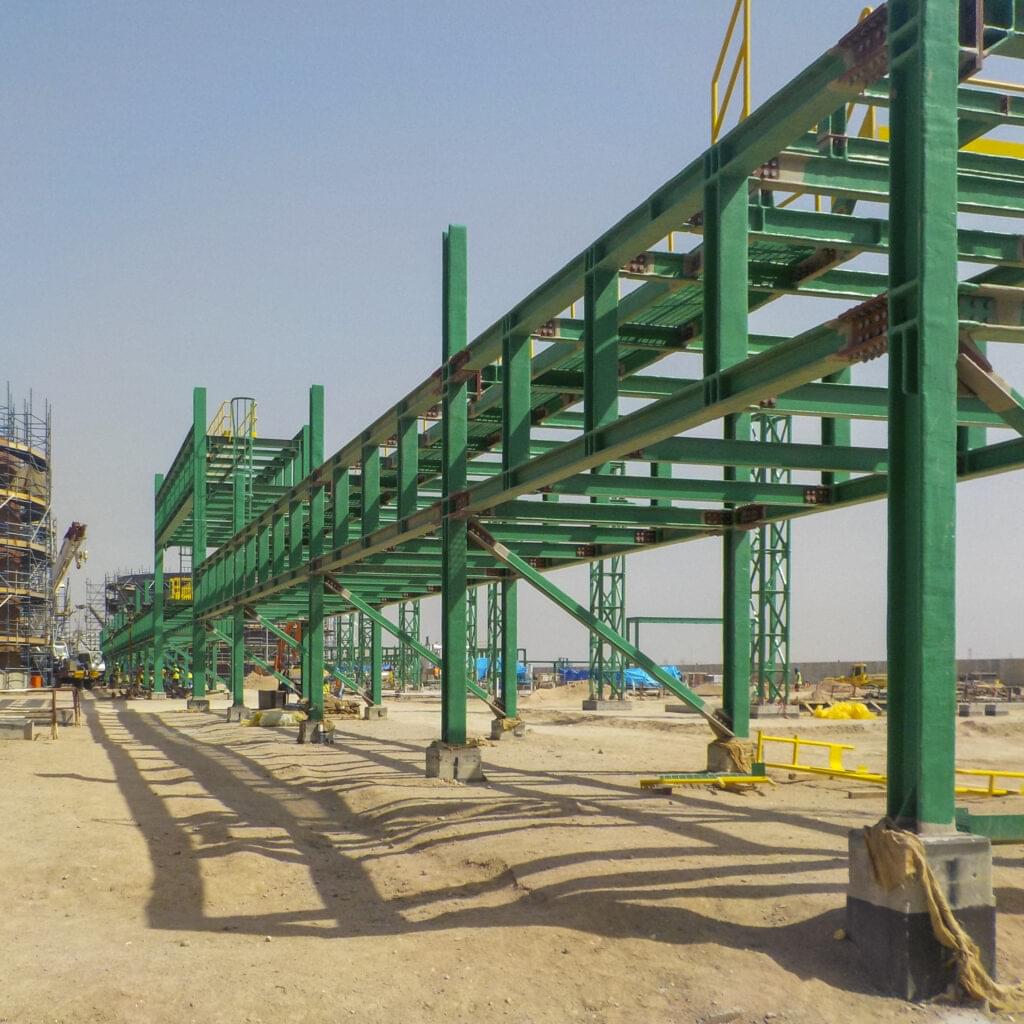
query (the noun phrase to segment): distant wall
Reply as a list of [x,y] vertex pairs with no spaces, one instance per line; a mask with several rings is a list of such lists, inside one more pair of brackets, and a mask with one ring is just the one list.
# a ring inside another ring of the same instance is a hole
[[[996,673],[1006,684],[1024,686],[1024,658],[988,659],[961,659],[957,661],[957,675],[964,675],[969,672]],[[796,661],[794,667],[800,667],[805,682],[813,683],[830,676],[842,676],[849,672],[852,661],[815,661],[814,662]],[[682,671],[687,672],[691,671],[721,674],[724,666],[720,663],[688,663],[680,666]],[[866,663],[868,673],[885,673],[888,665],[883,661],[870,661]]]

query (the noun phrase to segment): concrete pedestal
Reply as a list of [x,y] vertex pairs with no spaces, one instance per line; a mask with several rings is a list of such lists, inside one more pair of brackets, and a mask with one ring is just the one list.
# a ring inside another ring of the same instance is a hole
[[1009,713],[1007,708],[1005,706],[993,703],[987,703],[984,708],[984,716],[991,717],[1006,715]]
[[32,720],[27,718],[12,718],[0,720],[0,740],[7,739],[20,739],[34,740],[34,724]]
[[615,699],[606,700],[590,699],[589,698],[582,701],[582,710],[587,711],[616,711],[620,712],[633,710],[633,706],[632,702]]
[[148,699],[157,700],[162,700],[167,698],[166,692],[161,690],[162,691],[149,691],[147,695]]
[[970,717],[973,712],[973,706],[969,703],[958,703],[958,717]]
[[526,730],[525,723],[520,720],[515,720],[511,727],[506,726],[509,720],[495,717],[492,721],[491,726],[490,739],[493,741],[499,741],[507,736],[524,737]]
[[188,698],[186,706],[188,711],[210,712],[210,700],[207,698]]
[[[729,751],[717,741],[713,741],[708,744],[707,751],[707,771],[714,772],[735,772],[739,770]],[[744,745],[751,763],[753,762],[754,744],[748,740],[742,738],[737,740]]]
[[[774,704],[759,705],[753,704],[749,710],[749,716],[751,719],[772,718],[783,717],[785,713],[785,709],[780,705]],[[795,709],[791,709],[790,714],[797,714]]]
[[476,782],[485,781],[482,766],[481,751],[479,747],[466,745],[451,745],[435,740],[426,750],[426,777],[465,782]]
[[243,705],[239,704],[234,704],[226,710],[226,722],[240,722],[252,715],[252,711]]
[[[877,882],[861,829],[849,832],[850,883],[847,901],[847,934],[857,947],[873,983],[884,992],[907,1000],[926,1000],[945,992],[956,975],[950,964],[950,951],[939,945],[933,934],[923,888],[918,879],[911,879],[891,891],[885,889]],[[992,975],[995,962],[995,905],[991,874],[991,847],[988,838],[951,832],[937,835],[921,835],[926,857],[959,922],[978,946],[985,969]]]
[[667,713],[672,713],[698,716],[699,712],[695,708],[687,704],[666,703],[663,710]]
[[363,709],[363,720],[369,721],[386,719],[388,716],[388,710],[386,706],[380,705],[366,705]]
[[309,720],[308,719],[299,723],[299,729],[297,737],[297,743],[304,744],[304,743],[319,744],[325,742],[325,730],[322,722]]

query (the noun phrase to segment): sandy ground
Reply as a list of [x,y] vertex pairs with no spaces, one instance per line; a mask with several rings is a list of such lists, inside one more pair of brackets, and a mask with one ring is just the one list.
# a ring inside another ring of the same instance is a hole
[[[405,699],[393,704],[388,721],[341,723],[334,748],[295,744],[295,730],[250,729],[184,710],[180,702],[86,700],[83,728],[64,728],[58,741],[0,742],[0,855],[6,881],[0,900],[0,1021],[30,1024],[314,1022],[590,1022],[608,1024],[714,1021],[763,1022],[973,1021],[986,1019],[976,1010],[909,1006],[873,993],[850,943],[832,938],[843,922],[846,830],[879,819],[883,796],[849,799],[858,786],[819,779],[788,781],[747,796],[700,789],[668,797],[643,795],[636,785],[641,774],[701,767],[707,729],[646,703],[629,715],[580,713],[576,695],[546,695],[525,702],[529,735],[485,747],[486,785],[448,785],[423,778],[424,746],[437,734],[437,703]],[[1001,847],[995,854],[1001,979],[1024,978],[1024,877],[1019,848]],[[1024,768],[1024,713],[1005,719],[960,723],[960,763]],[[857,744],[850,763],[883,766],[884,723],[801,722],[772,722],[770,731],[841,739]],[[1024,797],[986,803],[991,809],[1024,812]],[[473,711],[470,729],[483,735],[490,718]]]

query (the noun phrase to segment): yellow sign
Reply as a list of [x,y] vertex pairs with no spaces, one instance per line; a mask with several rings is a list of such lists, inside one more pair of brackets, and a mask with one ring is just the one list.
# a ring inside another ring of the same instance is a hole
[[169,592],[169,599],[173,601],[182,601],[189,602],[193,600],[192,589],[192,580],[191,576],[172,576],[168,578]]

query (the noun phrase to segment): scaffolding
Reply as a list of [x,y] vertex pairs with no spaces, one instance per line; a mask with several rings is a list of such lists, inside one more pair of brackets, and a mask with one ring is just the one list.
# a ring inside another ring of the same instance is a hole
[[48,680],[52,677],[53,659],[54,599],[53,592],[54,535],[52,513],[51,410],[47,401],[40,406],[32,396],[18,404],[8,383],[0,412],[0,686],[14,688],[28,685],[33,674]]

